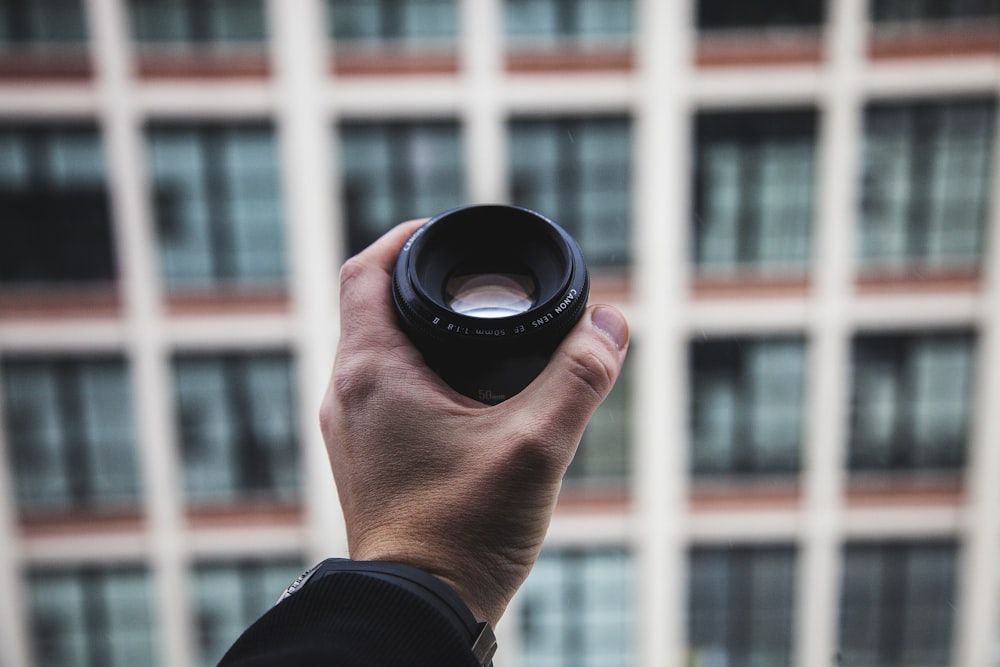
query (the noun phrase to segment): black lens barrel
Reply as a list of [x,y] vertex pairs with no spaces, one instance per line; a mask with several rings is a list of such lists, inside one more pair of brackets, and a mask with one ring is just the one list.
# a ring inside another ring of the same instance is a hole
[[[479,205],[454,209],[434,217],[412,235],[398,256],[392,283],[393,298],[400,325],[423,354],[429,366],[456,390],[484,403],[496,404],[522,390],[544,368],[553,350],[582,315],[589,295],[589,279],[580,247],[561,227],[542,215],[528,209],[503,205]],[[530,276],[534,283],[533,307],[504,317],[478,317],[457,312],[449,306],[448,280],[463,274],[514,274]]]

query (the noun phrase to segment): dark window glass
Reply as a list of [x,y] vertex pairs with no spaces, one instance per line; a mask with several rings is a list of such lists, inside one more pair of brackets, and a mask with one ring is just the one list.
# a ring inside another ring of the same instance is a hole
[[[611,393],[598,409],[588,424],[576,454],[566,473],[563,486],[582,489],[592,486],[621,485],[629,477],[631,433],[630,386],[631,362],[627,362]],[[633,346],[630,355],[636,354]]]
[[823,23],[825,15],[825,0],[767,0],[751,2],[735,2],[731,0],[697,0],[697,24],[699,29],[742,28],[757,28],[818,27]]
[[287,354],[265,354],[192,355],[178,357],[174,363],[180,444],[183,457],[185,485],[189,503],[193,505],[224,505],[237,503],[242,500],[293,501],[299,497],[299,465],[295,404],[295,387],[291,360]]
[[696,475],[731,474],[787,473],[798,470],[803,429],[805,377],[805,345],[801,339],[748,339],[739,340],[699,341],[691,345],[691,390],[692,468]]
[[130,385],[125,364],[121,359],[59,358],[7,360],[2,365],[4,417],[18,498],[22,511],[63,512],[137,507],[138,502],[138,480]]
[[505,0],[506,33],[515,44],[522,43],[551,42],[557,45],[562,44],[616,42],[623,42],[631,35],[633,20],[633,0]]
[[151,608],[152,591],[147,573],[139,567],[78,567],[74,568],[37,568],[30,573],[28,579],[31,635],[35,664],[47,667],[133,667],[140,665],[153,667],[159,663],[157,652],[156,631]]
[[0,246],[0,285],[15,286],[91,283],[107,283],[115,276],[110,213],[103,155],[98,133],[93,126],[0,126]]
[[869,544],[849,544],[845,550],[840,608],[839,664],[849,667],[947,667],[951,662],[953,611],[956,607],[956,548],[952,542],[918,543],[889,542]]
[[132,26],[135,37],[140,43],[186,43],[198,45],[255,42],[266,40],[265,9],[263,0],[128,0],[131,13]]
[[343,185],[342,193],[348,225],[348,249],[351,254],[357,253],[397,223],[417,217],[434,215],[464,203],[464,177],[461,138],[458,125],[453,122],[407,122],[373,123],[349,122],[341,125],[339,135]]
[[704,665],[788,667],[792,665],[792,638],[794,631],[794,619],[796,568],[794,547],[789,546],[739,546],[735,547],[696,547],[690,552],[690,567],[688,631],[691,665]]
[[868,107],[865,118],[864,170],[859,248],[861,266],[870,269],[941,269],[976,266],[980,261],[991,194],[995,106],[993,100],[972,100],[960,102],[929,102],[906,104],[881,104]]
[[0,51],[13,47],[31,46],[33,48],[71,44],[83,44],[87,38],[87,32],[82,4],[82,0],[0,0]]
[[552,118],[512,121],[509,135],[510,187],[513,203],[536,210],[563,226],[580,244],[589,267],[626,267],[630,260],[631,169],[630,122],[625,118]]
[[235,640],[268,609],[273,606],[281,594],[304,570],[302,560],[294,558],[275,559],[249,559],[196,563],[192,576],[191,596],[195,608],[196,634],[200,664],[209,667],[215,666]]
[[634,626],[632,592],[632,567],[630,554],[621,549],[563,549],[544,550],[519,594],[520,609],[522,664],[526,666],[563,667],[627,667],[633,665]]
[[872,20],[877,23],[939,21],[996,18],[1000,17],[1000,0],[871,0],[870,11]]
[[149,132],[151,166],[162,270],[168,287],[174,289],[244,287],[275,287],[284,285],[286,266],[278,161],[273,133],[269,127],[256,125],[204,125],[200,126],[154,126]]
[[738,113],[701,113],[696,120],[696,158],[693,235],[696,270],[702,275],[738,275],[750,273],[762,275],[801,274],[807,272],[810,257],[815,183],[815,114],[810,111],[771,111]]
[[890,335],[866,335],[855,338],[853,350],[853,413],[851,427],[850,466],[855,470],[960,468],[964,463],[966,443],[968,434],[975,364],[973,339],[970,334],[958,333]]
[[439,42],[448,43],[453,42],[457,32],[458,9],[456,0],[327,0],[329,27],[330,34],[337,40],[409,45]]

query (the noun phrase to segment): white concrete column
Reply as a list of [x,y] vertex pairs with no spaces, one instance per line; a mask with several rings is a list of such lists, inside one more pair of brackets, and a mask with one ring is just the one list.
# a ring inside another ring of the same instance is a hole
[[124,0],[87,0],[85,4],[92,33],[99,107],[111,193],[111,203],[123,301],[127,342],[125,351],[130,366],[136,422],[137,445],[145,507],[150,569],[154,594],[154,617],[158,623],[157,641],[165,667],[183,667],[194,662],[187,601],[188,577],[183,528],[180,470],[176,454],[168,344],[165,336],[151,199],[149,195],[141,117],[135,104],[127,10]]
[[292,303],[293,335],[297,375],[308,559],[313,562],[331,556],[347,556],[347,546],[343,520],[318,421],[319,408],[329,376],[338,329],[337,286],[341,248],[340,236],[334,233],[334,220],[342,220],[334,175],[332,124],[324,105],[324,89],[328,87],[325,19],[321,0],[280,1],[270,0],[268,16],[273,38],[272,42],[285,230],[289,251],[289,280]]
[[815,212],[812,285],[814,291],[808,329],[809,361],[806,445],[803,454],[803,521],[797,590],[797,665],[833,665],[837,645],[838,607],[841,562],[840,533],[849,418],[850,310],[854,270],[854,232],[857,222],[857,185],[861,103],[858,87],[858,69],[862,67],[865,1],[845,0],[830,5],[823,78],[818,110],[817,193]]
[[683,665],[686,651],[686,548],[688,496],[686,330],[689,261],[688,242],[690,214],[690,80],[691,34],[690,3],[647,0],[636,3],[636,75],[637,97],[633,138],[634,172],[633,219],[636,297],[636,314],[642,319],[634,323],[637,359],[633,359],[636,417],[633,483],[637,532],[635,536],[635,563],[637,635],[635,665]]
[[462,126],[467,198],[470,203],[492,203],[506,201],[509,196],[506,171],[508,163],[506,144],[505,113],[502,103],[500,87],[503,81],[504,37],[503,9],[501,0],[465,0],[460,2],[460,56],[462,95]]
[[[23,587],[23,556],[20,544],[18,521],[18,511],[15,496],[11,450],[6,438],[5,412],[0,408],[0,457],[5,465],[0,466],[0,551],[0,618],[5,619],[0,625],[0,665],[30,665],[28,600]],[[3,406],[3,387],[0,381],[0,406]]]

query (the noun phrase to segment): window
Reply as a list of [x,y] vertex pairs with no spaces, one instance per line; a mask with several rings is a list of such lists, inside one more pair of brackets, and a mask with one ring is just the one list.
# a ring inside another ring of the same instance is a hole
[[28,577],[31,634],[35,663],[47,667],[128,667],[159,664],[151,606],[152,592],[147,572],[138,567],[37,568]]
[[293,502],[298,498],[299,466],[293,371],[290,359],[286,354],[187,355],[174,359],[176,397],[187,498],[192,505],[230,505],[243,501],[268,501]]
[[563,548],[543,552],[518,595],[521,601],[521,622],[522,664],[528,667],[625,667],[632,664],[633,617],[631,557],[622,549],[573,549]]
[[963,101],[878,104],[867,108],[865,120],[864,170],[859,248],[861,267],[868,270],[940,270],[975,267],[979,264],[989,206],[995,109],[992,99]]
[[866,335],[855,338],[853,350],[853,415],[851,427],[850,465],[853,470],[958,469],[964,462],[972,398],[971,394],[975,365],[972,335],[965,333]]
[[458,9],[456,0],[327,0],[329,31],[335,40],[339,40],[410,47],[440,44],[451,45],[456,38],[458,19]]
[[286,269],[277,155],[270,127],[254,125],[204,125],[200,126],[154,126],[149,133],[156,220],[159,234],[161,264],[166,284],[172,290],[219,288],[273,288],[283,286]]
[[825,0],[769,0],[754,2],[733,2],[729,0],[697,0],[697,24],[699,29],[751,28],[756,29],[818,27],[823,23],[825,12]]
[[698,341],[691,345],[691,388],[692,468],[696,475],[789,473],[798,470],[802,437],[805,382],[805,345],[801,339],[780,339]]
[[[630,470],[631,415],[630,410],[630,372],[631,362],[627,362],[611,393],[598,409],[588,424],[576,454],[566,473],[563,488],[586,489],[592,487],[620,486],[627,482]],[[633,346],[630,355],[636,354]]]
[[157,44],[171,44],[175,49],[178,44],[221,47],[235,44],[258,43],[266,40],[266,32],[263,0],[129,0],[133,31],[136,39],[144,45]]
[[618,268],[627,266],[630,260],[631,168],[630,126],[627,118],[553,118],[512,121],[509,134],[510,186],[513,203],[536,210],[563,226],[580,244],[589,266],[599,268]]
[[845,550],[840,609],[840,664],[847,666],[882,667],[945,667],[951,664],[952,625],[956,591],[956,547],[950,542],[887,542],[849,544]]
[[790,667],[793,663],[792,654],[796,569],[794,548],[790,546],[737,546],[733,547],[695,547],[690,554],[690,577],[688,607],[689,664],[693,667]]
[[94,126],[73,126],[9,125],[0,127],[0,210],[4,211],[0,225],[0,286],[71,285],[85,283],[109,283],[115,276],[110,215],[104,163],[99,136]]
[[1000,18],[1000,1],[996,0],[871,0],[870,11],[872,22],[879,23],[963,22]]
[[119,359],[79,358],[51,358],[47,359],[9,359],[2,363],[3,395],[8,442],[19,504],[25,513],[94,511],[121,508],[134,509],[138,504],[139,484],[131,406],[132,394],[125,364]]
[[277,601],[281,593],[305,570],[300,559],[252,559],[218,562],[203,562],[196,565],[193,572],[191,598],[194,602],[197,626],[196,631],[200,664],[209,667],[216,665],[228,649],[243,632]]
[[733,278],[753,274],[767,277],[801,275],[807,272],[810,256],[815,180],[815,114],[810,111],[783,111],[779,112],[701,113],[696,120],[696,142],[695,211],[693,235],[696,270],[701,276]]
[[83,45],[87,39],[87,32],[81,0],[0,0],[0,52],[10,49],[29,47],[33,50],[38,49],[48,50]]
[[433,215],[464,204],[464,177],[461,140],[458,124],[451,122],[408,122],[374,123],[351,122],[340,125],[340,150],[343,175],[343,199],[348,225],[348,247],[351,254],[357,253],[397,223],[417,217]]
[[632,32],[633,16],[633,0],[505,0],[506,33],[514,46],[556,45],[579,44],[590,46],[597,45],[626,45]]

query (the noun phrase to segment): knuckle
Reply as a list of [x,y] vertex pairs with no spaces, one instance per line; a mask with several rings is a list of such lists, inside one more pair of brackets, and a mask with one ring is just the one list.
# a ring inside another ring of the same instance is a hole
[[347,360],[339,359],[334,368],[331,381],[332,397],[342,405],[357,405],[367,400],[377,389],[377,378],[370,365],[365,360],[364,355],[358,354]]
[[345,261],[342,265],[339,274],[339,280],[342,294],[365,272],[366,268],[363,261],[356,256],[354,256]]
[[579,389],[594,396],[599,401],[603,401],[614,382],[616,375],[615,369],[600,355],[592,351],[588,351],[581,354],[567,354],[567,362],[566,366],[570,381],[575,383]]

